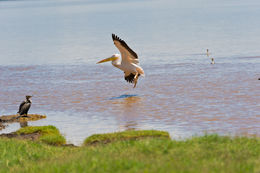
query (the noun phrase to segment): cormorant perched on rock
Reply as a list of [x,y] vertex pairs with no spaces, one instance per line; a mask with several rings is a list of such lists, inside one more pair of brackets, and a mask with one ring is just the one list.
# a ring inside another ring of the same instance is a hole
[[27,95],[26,98],[26,100],[21,103],[19,107],[19,111],[17,112],[20,116],[19,117],[23,116],[21,117],[27,117],[27,114],[30,108],[31,104],[31,100],[30,99],[32,96]]

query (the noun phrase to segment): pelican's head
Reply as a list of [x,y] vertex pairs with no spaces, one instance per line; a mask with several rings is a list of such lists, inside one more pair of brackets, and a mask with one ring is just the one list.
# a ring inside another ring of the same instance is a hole
[[120,57],[120,55],[119,54],[115,54],[110,57],[102,60],[96,63],[99,64],[97,63],[102,63],[110,61],[112,61],[112,62],[119,59]]

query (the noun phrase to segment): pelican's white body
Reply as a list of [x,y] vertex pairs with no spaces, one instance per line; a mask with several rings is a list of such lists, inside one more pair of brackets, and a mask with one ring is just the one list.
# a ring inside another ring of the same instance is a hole
[[[138,59],[133,60],[129,61],[129,59],[124,60],[124,57],[121,61],[120,55],[119,54],[115,54],[110,57],[112,58],[116,58],[116,59],[112,61],[112,65],[118,68],[123,71],[124,71],[125,75],[126,76],[127,76],[132,73],[135,74],[137,73],[141,75],[141,76],[145,76],[144,71],[139,65],[139,63]],[[131,62],[132,61],[134,62]]]

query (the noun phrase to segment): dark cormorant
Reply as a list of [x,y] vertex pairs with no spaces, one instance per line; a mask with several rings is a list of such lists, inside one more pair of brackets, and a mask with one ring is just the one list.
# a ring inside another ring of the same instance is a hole
[[19,118],[20,116],[27,117],[27,114],[30,108],[31,104],[31,100],[30,99],[32,96],[27,95],[26,98],[26,100],[21,103],[19,107],[19,111],[17,113],[20,115]]

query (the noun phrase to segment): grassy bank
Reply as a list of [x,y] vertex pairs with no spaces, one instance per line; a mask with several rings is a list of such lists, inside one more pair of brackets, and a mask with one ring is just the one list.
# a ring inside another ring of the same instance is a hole
[[66,142],[65,138],[62,136],[57,128],[53,126],[29,126],[21,128],[17,131],[12,133],[6,134],[1,134],[0,137],[14,138],[18,139],[31,140],[44,143],[51,145],[55,145],[59,146],[65,144]]
[[[247,172],[260,172],[260,138],[237,137],[233,138],[229,137],[223,137],[216,135],[207,135],[200,137],[196,137],[183,141],[179,141],[171,140],[166,137],[159,137],[148,136],[152,132],[136,132],[132,131],[130,137],[128,132],[124,134],[117,133],[99,136],[95,135],[85,140],[86,146],[78,147],[61,147],[50,145],[40,142],[35,142],[23,140],[0,138],[0,172],[58,172],[179,172],[226,172],[230,173]],[[104,144],[103,142],[95,143],[97,145],[88,145],[88,141],[94,140],[105,141],[109,139],[110,143]],[[164,136],[168,133],[162,132],[155,132]],[[125,141],[125,136],[129,137]],[[145,137],[144,133],[149,137]],[[142,136],[141,138],[136,136]]]
[[54,145],[61,145],[66,143],[66,141],[64,137],[62,136],[57,128],[53,126],[30,126],[22,128],[15,132],[15,133],[19,135],[34,134],[36,133],[40,135],[39,136],[36,140],[47,144]]
[[170,139],[170,137],[168,133],[163,131],[151,130],[143,130],[139,131],[127,131],[114,133],[98,134],[93,135],[84,140],[84,145],[101,144],[105,144],[113,142],[129,140],[136,140],[146,138],[163,138]]

